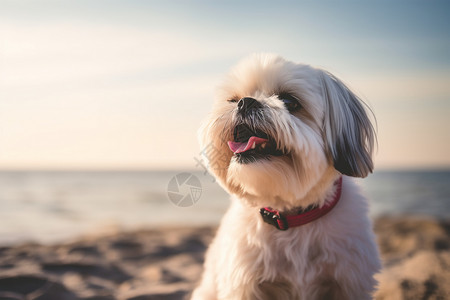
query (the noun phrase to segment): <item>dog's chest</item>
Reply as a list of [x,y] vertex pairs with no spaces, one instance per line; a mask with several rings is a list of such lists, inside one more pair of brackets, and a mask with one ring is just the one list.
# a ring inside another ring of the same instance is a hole
[[268,224],[262,224],[262,230],[255,232],[253,238],[247,238],[247,253],[252,253],[253,259],[245,259],[249,270],[255,270],[254,264],[258,264],[256,269],[260,280],[265,281],[269,281],[298,278],[299,274],[307,274],[309,269],[313,268],[315,263],[324,255],[320,245],[319,238],[313,232],[307,230],[310,228],[296,228],[285,232],[272,229],[271,227],[267,228]]

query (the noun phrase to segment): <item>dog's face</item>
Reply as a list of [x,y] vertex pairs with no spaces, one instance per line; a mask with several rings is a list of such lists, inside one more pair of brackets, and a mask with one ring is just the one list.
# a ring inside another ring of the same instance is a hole
[[221,88],[212,113],[200,130],[201,145],[209,162],[209,167],[223,187],[240,198],[252,201],[279,201],[286,207],[299,205],[298,203],[324,176],[340,172],[349,176],[364,177],[373,169],[371,157],[374,138],[373,128],[361,102],[351,91],[336,78],[327,72],[305,65],[292,63],[273,55],[255,55],[243,61],[234,68]]

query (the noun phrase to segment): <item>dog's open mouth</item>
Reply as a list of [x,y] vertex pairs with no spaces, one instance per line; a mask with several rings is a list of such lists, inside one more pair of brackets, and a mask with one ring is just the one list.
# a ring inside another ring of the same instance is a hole
[[278,156],[283,155],[283,150],[277,149],[276,142],[264,132],[259,130],[253,130],[243,123],[235,127],[233,135],[234,141],[228,141],[228,145],[230,149],[235,155],[239,163],[248,163],[260,158],[266,158],[270,156]]

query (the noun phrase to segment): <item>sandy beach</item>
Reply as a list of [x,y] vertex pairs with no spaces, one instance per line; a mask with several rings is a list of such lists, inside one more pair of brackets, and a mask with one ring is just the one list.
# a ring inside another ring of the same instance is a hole
[[[133,300],[156,299],[186,299],[200,278],[204,253],[217,228],[209,227],[181,228],[166,228],[128,232],[115,232],[99,235],[94,234],[80,238],[75,241],[54,245],[25,244],[0,247],[0,299],[43,299],[47,300],[66,299],[122,299]],[[450,299],[450,221],[438,221],[430,219],[407,217],[384,217],[376,219],[375,228],[385,267],[382,273],[378,275],[380,286],[375,299]]]

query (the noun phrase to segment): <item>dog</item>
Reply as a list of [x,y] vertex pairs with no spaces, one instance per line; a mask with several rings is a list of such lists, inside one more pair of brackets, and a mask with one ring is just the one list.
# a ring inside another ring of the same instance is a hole
[[240,62],[229,74],[220,88],[212,113],[198,130],[202,149],[209,149],[206,156],[210,170],[222,187],[232,195],[231,205],[222,220],[216,236],[207,250],[201,282],[192,294],[192,299],[308,299],[371,299],[377,283],[373,276],[381,269],[380,258],[368,213],[368,202],[351,177],[366,177],[373,169],[372,157],[376,136],[372,121],[373,113],[347,86],[329,72],[303,64],[294,63],[272,54],[255,54]]

